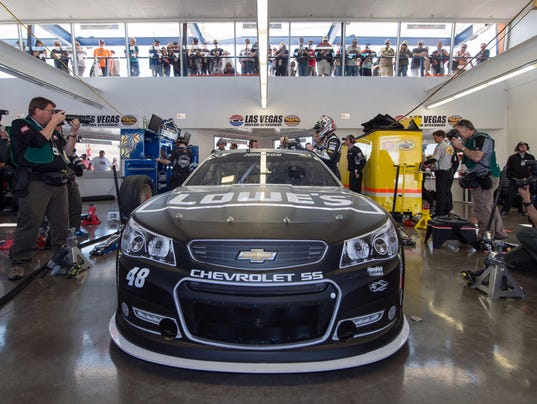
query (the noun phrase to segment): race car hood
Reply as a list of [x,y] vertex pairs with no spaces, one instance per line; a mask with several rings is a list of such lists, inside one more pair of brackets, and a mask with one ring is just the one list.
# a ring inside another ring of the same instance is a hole
[[149,230],[162,235],[181,241],[204,238],[263,239],[322,239],[328,242],[335,242],[366,233],[377,228],[386,221],[386,212],[370,199],[361,195],[353,193],[341,187],[299,187],[287,185],[231,185],[229,186],[181,187],[171,192],[154,197],[139,207],[133,214],[134,220]]

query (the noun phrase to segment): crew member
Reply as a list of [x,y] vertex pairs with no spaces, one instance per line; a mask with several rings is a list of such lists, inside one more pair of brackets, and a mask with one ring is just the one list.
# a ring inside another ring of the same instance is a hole
[[339,172],[338,165],[340,154],[340,147],[341,143],[340,139],[336,136],[335,131],[336,127],[333,119],[327,115],[323,115],[319,121],[314,125],[314,130],[318,131],[319,139],[322,149],[316,149],[314,150],[336,176],[339,180],[341,177]]
[[437,145],[431,157],[424,164],[434,164],[436,205],[433,217],[444,216],[448,216],[452,208],[452,194],[451,189],[453,181],[452,158],[455,152],[452,146],[446,141],[446,133],[442,130],[438,130],[432,133],[434,141]]
[[347,147],[347,165],[349,173],[349,189],[354,192],[361,193],[362,183],[362,171],[365,166],[366,162],[365,156],[359,147],[357,143],[354,143],[355,137],[351,134],[349,134],[343,138]]
[[257,139],[252,138],[251,140],[250,138],[248,145],[250,149],[255,149],[259,148],[259,143]]
[[[60,134],[54,129],[65,121],[65,112],[55,110],[55,103],[43,97],[36,97],[30,101],[27,118],[14,120],[11,127],[12,151],[15,163],[18,167],[16,171],[14,191],[19,199],[19,209],[13,245],[10,253],[11,267],[8,273],[8,280],[17,280],[23,277],[27,266],[31,264],[33,252],[38,235],[39,228],[46,214],[50,228],[51,245],[55,254],[66,242],[68,217],[67,165]],[[76,143],[76,136],[80,126],[79,119],[70,122],[71,127],[68,142]]]
[[191,172],[190,167],[193,159],[191,150],[188,146],[187,142],[183,137],[176,140],[176,147],[172,152],[168,159],[162,158],[157,158],[157,161],[163,164],[172,164],[172,175],[170,179],[169,186],[170,190],[182,185]]

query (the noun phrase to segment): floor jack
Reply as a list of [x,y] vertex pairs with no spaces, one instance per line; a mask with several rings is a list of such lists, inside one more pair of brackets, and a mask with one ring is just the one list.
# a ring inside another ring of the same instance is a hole
[[69,234],[67,238],[67,245],[60,250],[49,262],[48,267],[51,271],[51,275],[55,276],[64,275],[69,278],[78,276],[77,275],[81,272],[90,268],[91,264],[82,253],[78,245],[76,234],[75,236],[76,229],[73,228],[69,229]]
[[96,207],[92,204],[90,204],[88,208],[88,213],[86,214],[82,214],[81,217],[81,224],[84,226],[98,226],[101,222],[99,218],[96,213]]
[[115,250],[119,247],[119,241],[121,236],[121,232],[119,231],[106,238],[102,243],[96,245],[93,250],[90,251],[90,256],[101,256]]
[[526,297],[523,289],[514,278],[506,266],[504,260],[503,249],[507,246],[513,247],[514,246],[500,241],[492,241],[489,237],[485,237],[484,241],[489,245],[490,249],[489,256],[485,259],[482,270],[477,272],[463,271],[461,273],[468,286],[479,290],[485,293],[489,297],[493,299],[506,298],[516,298],[525,299]]

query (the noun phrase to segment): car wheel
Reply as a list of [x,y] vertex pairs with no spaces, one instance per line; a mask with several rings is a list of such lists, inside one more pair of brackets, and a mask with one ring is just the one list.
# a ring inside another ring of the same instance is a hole
[[120,208],[122,217],[128,217],[134,209],[138,207],[142,203],[150,198],[154,195],[154,185],[152,181],[148,176],[139,175],[135,175],[124,178],[120,188]]

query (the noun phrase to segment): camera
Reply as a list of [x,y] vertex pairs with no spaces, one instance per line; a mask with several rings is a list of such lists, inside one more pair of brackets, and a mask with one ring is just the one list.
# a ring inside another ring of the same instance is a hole
[[[78,119],[79,120],[81,124],[89,124],[93,123],[93,117],[88,115],[82,115],[66,114],[64,123],[68,123],[74,120],[74,119]],[[55,109],[54,112],[55,113],[62,111],[61,109]]]
[[533,160],[526,160],[522,164],[529,167],[530,175],[528,178],[520,179],[513,179],[514,184],[518,188],[522,188],[528,186],[531,193],[533,194],[537,194],[537,161]]
[[457,130],[456,129],[452,129],[446,133],[446,136],[450,141],[455,138],[459,138],[459,134]]
[[93,122],[93,118],[91,116],[81,115],[74,115],[66,114],[66,118],[65,122],[70,122],[75,119],[77,119],[79,120],[81,124],[90,124]]
[[0,115],[9,115],[9,111],[7,110],[0,110]]

